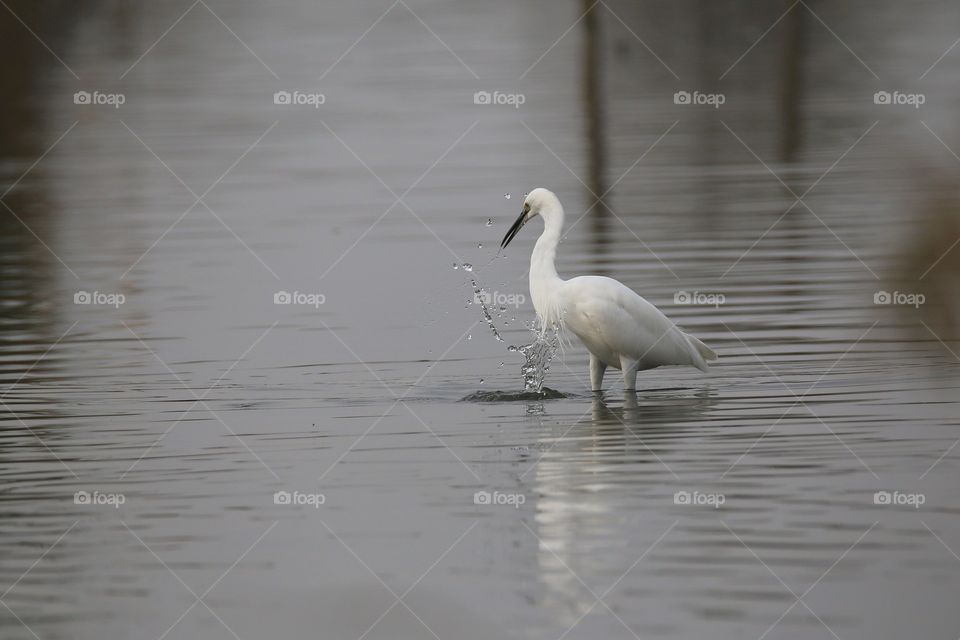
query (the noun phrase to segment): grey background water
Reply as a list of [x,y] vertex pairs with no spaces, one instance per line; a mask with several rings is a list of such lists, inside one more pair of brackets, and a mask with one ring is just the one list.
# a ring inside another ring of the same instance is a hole
[[[0,19],[5,64],[0,143],[1,209],[0,636],[7,638],[683,638],[953,638],[960,634],[960,512],[957,507],[958,370],[956,157],[960,8],[948,2],[649,3],[447,2],[13,2],[5,0]],[[502,296],[526,294],[525,266],[535,224],[493,261],[500,238],[534,185],[557,191],[573,224],[558,258],[561,274],[602,273],[619,277],[721,353],[709,376],[676,368],[643,373],[636,398],[623,396],[613,375],[603,398],[590,397],[584,349],[574,345],[554,361],[546,384],[569,397],[539,402],[460,403],[476,390],[519,390],[520,358],[505,347],[529,341],[527,300],[497,320],[506,342],[495,341],[472,300],[470,277]],[[322,107],[273,104],[274,91],[323,93]],[[120,307],[74,304],[77,291],[124,294]],[[123,106],[74,104],[76,91],[124,94]],[[874,104],[876,91],[924,94],[923,106]],[[677,91],[724,94],[721,108],[673,102]],[[274,305],[279,290],[323,294],[323,305]],[[878,291],[924,294],[923,306],[874,304]],[[522,106],[473,103],[477,90],[524,95]],[[323,506],[274,504],[276,491],[324,495]],[[675,503],[681,491],[724,498],[720,508]],[[725,296],[720,306],[676,303],[682,291]],[[516,496],[519,506],[474,504],[478,490]],[[124,498],[122,506],[77,504],[76,491]],[[923,500],[922,506],[874,504],[877,490]]]

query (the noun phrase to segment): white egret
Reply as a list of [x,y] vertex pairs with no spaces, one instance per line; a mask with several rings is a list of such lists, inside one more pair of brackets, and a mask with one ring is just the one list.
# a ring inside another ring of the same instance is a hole
[[605,370],[609,366],[622,371],[625,390],[635,390],[637,372],[665,365],[693,365],[705,373],[708,369],[706,362],[716,360],[717,354],[697,338],[683,332],[651,303],[617,280],[602,276],[582,276],[564,280],[558,276],[555,266],[555,257],[564,222],[564,209],[555,194],[545,188],[536,188],[526,196],[522,212],[505,235],[501,245],[503,250],[528,221],[538,215],[544,219],[544,229],[532,251],[529,276],[529,286],[533,303],[542,328],[554,326],[569,330],[579,338],[590,353],[590,374],[592,391],[600,391]]

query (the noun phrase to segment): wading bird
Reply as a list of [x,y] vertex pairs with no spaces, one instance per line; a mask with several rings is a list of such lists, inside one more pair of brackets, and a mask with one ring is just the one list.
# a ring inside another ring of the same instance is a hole
[[544,229],[532,251],[529,276],[530,293],[542,329],[553,326],[569,330],[579,338],[590,353],[590,374],[592,391],[600,391],[605,370],[609,366],[622,371],[625,390],[635,390],[637,372],[665,365],[692,365],[705,372],[709,369],[706,362],[716,360],[717,354],[697,338],[683,332],[651,303],[617,280],[601,276],[582,276],[563,281],[558,275],[555,266],[555,257],[564,222],[564,210],[555,193],[543,188],[536,188],[526,196],[522,212],[504,236],[500,250],[505,248],[527,222],[538,215],[544,220]]

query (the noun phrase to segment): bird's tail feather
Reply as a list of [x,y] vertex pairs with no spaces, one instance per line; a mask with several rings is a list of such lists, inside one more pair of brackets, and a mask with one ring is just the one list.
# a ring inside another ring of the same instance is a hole
[[717,361],[718,355],[709,347],[697,338],[688,334],[684,334],[693,349],[694,365],[702,371],[706,372],[708,369],[706,362]]

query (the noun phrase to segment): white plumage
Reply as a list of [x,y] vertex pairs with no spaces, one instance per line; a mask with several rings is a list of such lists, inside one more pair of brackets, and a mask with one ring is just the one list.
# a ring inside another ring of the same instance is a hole
[[625,390],[636,389],[636,372],[664,365],[692,365],[705,372],[708,361],[717,360],[717,355],[701,341],[681,330],[651,303],[617,280],[601,276],[582,276],[563,281],[555,270],[555,257],[564,222],[564,211],[556,195],[547,189],[536,188],[527,195],[522,213],[504,237],[501,247],[505,248],[526,222],[538,215],[544,219],[544,230],[532,251],[529,283],[532,300],[542,328],[555,325],[576,335],[590,352],[591,387],[595,391],[601,390],[604,372],[607,366],[622,370]]

